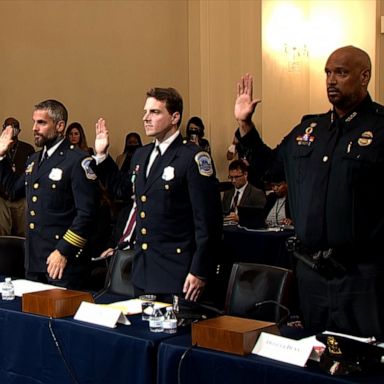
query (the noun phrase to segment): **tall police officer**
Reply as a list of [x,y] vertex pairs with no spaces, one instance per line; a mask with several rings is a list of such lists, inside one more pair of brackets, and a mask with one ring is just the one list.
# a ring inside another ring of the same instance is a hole
[[[212,266],[222,223],[220,196],[211,157],[194,144],[182,139],[179,129],[183,110],[182,98],[174,88],[154,88],[147,92],[143,118],[146,135],[155,138],[155,142],[136,150],[131,162],[133,187],[137,206],[137,215],[135,255],[133,266],[133,281],[137,295],[144,292],[162,295],[179,294],[192,301],[197,300],[201,295]],[[108,131],[102,118],[96,124],[96,139],[95,148],[99,159],[105,157],[108,144]],[[98,167],[98,172],[110,176],[114,182],[116,166],[109,155]],[[125,193],[132,193],[129,188]]]
[[19,176],[12,172],[11,164],[5,156],[12,141],[12,127],[6,127],[0,138],[0,182],[11,196],[19,197],[26,196],[27,208],[26,258],[25,262],[27,278],[70,288],[80,288],[86,275],[87,267],[87,241],[92,232],[94,219],[99,201],[98,194],[98,187],[95,181],[96,176],[88,166],[92,158],[70,144],[63,136],[67,120],[67,111],[63,104],[55,100],[46,100],[36,105],[33,114],[33,129],[35,145],[43,148],[29,157],[24,174]]
[[[278,161],[283,162],[289,188],[289,201],[298,240],[295,253],[298,258],[297,272],[301,305],[306,326],[316,331],[331,330],[363,336],[374,336],[384,339],[384,307],[382,303],[384,295],[384,205],[382,195],[384,188],[384,107],[372,101],[367,89],[371,74],[371,63],[368,54],[359,48],[348,46],[337,49],[331,54],[325,66],[327,95],[333,108],[327,113],[305,117],[284,139],[274,152]],[[235,116],[239,123],[238,136],[242,143],[253,148],[264,147],[251,119],[259,100],[252,100],[252,76],[246,75],[240,80],[235,108]]]

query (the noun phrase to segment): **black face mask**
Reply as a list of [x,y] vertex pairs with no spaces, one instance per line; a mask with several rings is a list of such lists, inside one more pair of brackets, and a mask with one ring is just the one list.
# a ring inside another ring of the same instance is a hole
[[136,149],[140,147],[139,145],[127,145],[126,148],[126,152],[133,153]]

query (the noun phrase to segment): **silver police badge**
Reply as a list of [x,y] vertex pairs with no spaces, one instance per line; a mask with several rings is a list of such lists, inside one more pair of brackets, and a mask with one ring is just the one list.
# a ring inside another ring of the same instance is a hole
[[81,165],[85,172],[86,178],[92,180],[96,180],[97,176],[96,175],[90,166],[90,164],[93,159],[92,157],[88,157],[83,160],[82,159]]

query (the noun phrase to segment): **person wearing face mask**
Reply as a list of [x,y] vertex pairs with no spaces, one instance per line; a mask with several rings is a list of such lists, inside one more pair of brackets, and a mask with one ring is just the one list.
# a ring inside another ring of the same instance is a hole
[[197,145],[204,151],[211,153],[210,145],[207,139],[204,138],[204,132],[205,128],[203,122],[201,118],[196,116],[192,116],[189,120],[186,127],[186,132],[187,140],[193,142]]
[[[11,235],[18,236],[25,236],[25,198],[13,199],[7,194],[5,190],[0,189],[0,235],[3,236]],[[19,175],[23,173],[25,168],[25,163],[30,155],[35,152],[34,147],[28,143],[25,142],[18,139],[18,136],[21,130],[19,121],[12,117],[5,118],[3,125],[3,131],[6,127],[11,126],[13,130],[12,139],[12,143],[6,154],[6,158],[10,162],[13,172]]]
[[125,144],[124,150],[122,154],[118,155],[116,159],[116,163],[119,169],[123,171],[125,170],[129,171],[130,167],[130,163],[133,155],[136,150],[137,149],[143,146],[141,138],[139,134],[135,132],[131,132],[126,135]]

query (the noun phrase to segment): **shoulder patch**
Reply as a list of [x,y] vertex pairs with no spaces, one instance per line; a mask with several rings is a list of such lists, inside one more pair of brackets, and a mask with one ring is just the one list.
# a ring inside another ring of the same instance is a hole
[[201,151],[196,154],[194,158],[198,166],[199,173],[204,176],[209,176],[213,175],[213,171],[212,160],[208,152]]
[[97,177],[95,173],[90,166],[90,164],[93,160],[93,158],[92,157],[88,157],[84,159],[83,159],[81,163],[82,168],[84,169],[86,178],[92,180],[96,180]]

